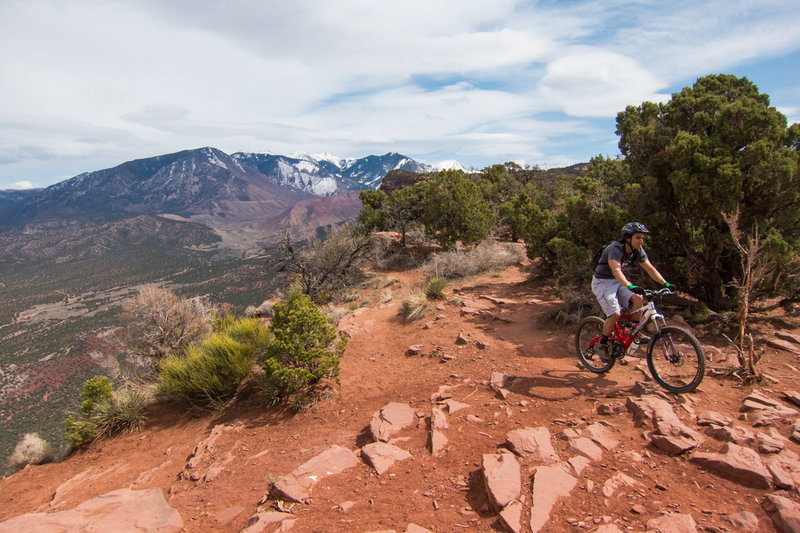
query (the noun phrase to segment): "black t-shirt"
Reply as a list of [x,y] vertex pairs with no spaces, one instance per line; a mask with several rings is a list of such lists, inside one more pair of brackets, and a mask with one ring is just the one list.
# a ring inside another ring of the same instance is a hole
[[649,259],[643,247],[641,247],[630,254],[626,254],[625,244],[618,241],[614,241],[606,247],[601,256],[594,274],[597,279],[615,279],[608,263],[609,259],[616,260],[620,262],[623,272],[627,277],[631,271],[633,265],[639,264]]

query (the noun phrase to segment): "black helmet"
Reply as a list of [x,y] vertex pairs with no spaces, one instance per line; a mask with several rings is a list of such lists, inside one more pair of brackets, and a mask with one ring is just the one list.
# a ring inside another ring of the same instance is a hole
[[624,225],[621,231],[623,239],[635,233],[650,233],[650,232],[645,225],[639,222],[630,222]]

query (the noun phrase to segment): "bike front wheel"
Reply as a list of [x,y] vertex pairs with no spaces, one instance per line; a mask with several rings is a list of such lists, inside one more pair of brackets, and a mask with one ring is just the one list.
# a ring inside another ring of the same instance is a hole
[[705,360],[703,351],[699,342],[691,332],[678,327],[668,326],[661,329],[651,340],[647,349],[647,361],[649,369],[655,381],[670,392],[677,393],[691,392],[697,388],[703,379],[705,371]]
[[608,372],[614,365],[614,357],[609,352],[609,362],[602,361],[598,352],[595,348],[595,346],[602,334],[603,326],[604,321],[600,317],[591,316],[583,319],[579,324],[575,337],[575,345],[578,356],[581,363],[585,368],[594,373],[600,374]]

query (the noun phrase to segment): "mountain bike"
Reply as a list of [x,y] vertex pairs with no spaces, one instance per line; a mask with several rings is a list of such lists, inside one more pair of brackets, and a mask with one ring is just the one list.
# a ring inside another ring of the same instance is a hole
[[[601,360],[599,351],[595,347],[601,338],[604,320],[596,316],[585,317],[579,324],[575,338],[575,347],[582,365],[591,372],[601,374],[608,372],[618,360],[622,359],[627,355],[633,355],[638,348],[640,340],[639,336],[648,322],[653,322],[656,331],[647,345],[646,356],[649,371],[658,384],[673,393],[683,393],[695,390],[702,381],[705,371],[705,357],[700,343],[692,333],[680,327],[666,325],[665,317],[658,312],[652,300],[653,296],[661,296],[672,292],[668,287],[657,291],[645,290],[644,296],[649,302],[640,308],[629,313],[621,315],[608,342],[608,361]],[[642,313],[641,318],[637,324],[632,317],[638,313]]]

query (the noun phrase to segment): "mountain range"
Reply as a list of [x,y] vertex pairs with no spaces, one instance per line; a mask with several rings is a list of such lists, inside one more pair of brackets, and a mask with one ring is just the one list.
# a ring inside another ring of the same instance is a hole
[[396,153],[346,159],[327,154],[293,154],[289,156],[265,153],[236,153],[229,155],[211,146],[127,162],[113,168],[84,173],[46,188],[32,191],[0,191],[0,230],[55,221],[74,220],[101,222],[142,214],[178,216],[187,221],[209,227],[221,237],[223,246],[240,249],[252,249],[274,240],[279,233],[290,229],[298,236],[308,235],[318,226],[337,223],[355,217],[361,207],[357,191],[378,187],[387,172],[398,169],[414,172],[433,172],[436,168]]

